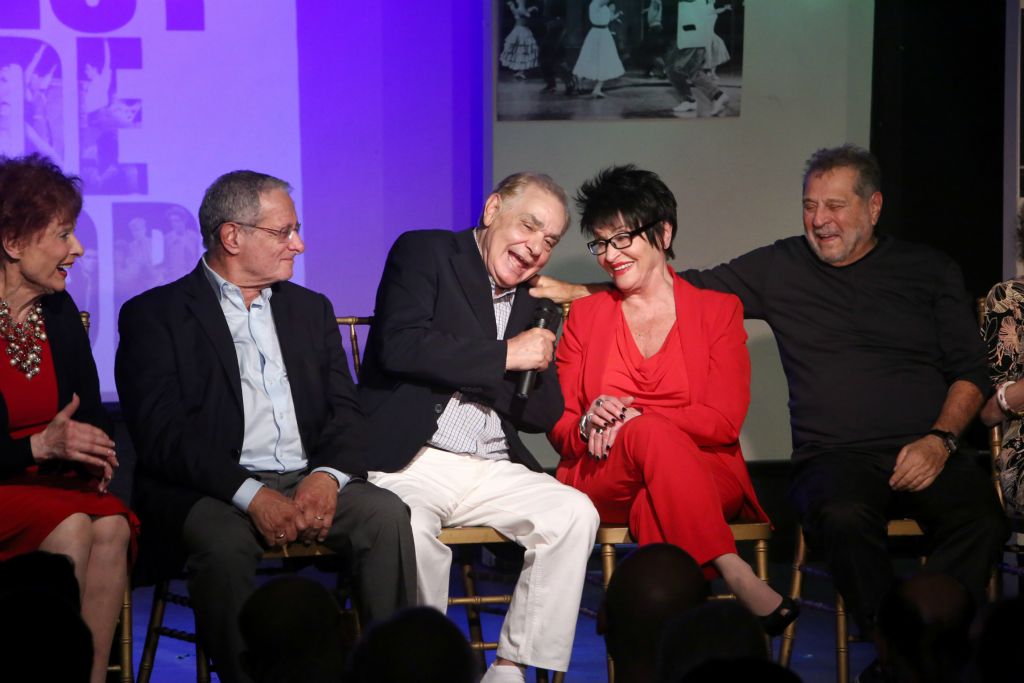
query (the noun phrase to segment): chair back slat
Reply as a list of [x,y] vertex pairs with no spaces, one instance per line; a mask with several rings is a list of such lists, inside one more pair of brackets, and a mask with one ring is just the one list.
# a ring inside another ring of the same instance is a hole
[[[1002,424],[996,424],[988,429],[988,441],[990,456],[990,474],[1001,506],[1005,509],[1004,495],[997,467],[997,463],[1001,453],[1002,435]],[[979,297],[976,302],[978,321],[983,334],[987,312],[986,297]]]

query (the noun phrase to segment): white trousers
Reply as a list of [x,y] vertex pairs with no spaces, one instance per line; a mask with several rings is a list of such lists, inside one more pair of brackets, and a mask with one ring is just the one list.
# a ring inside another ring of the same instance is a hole
[[566,671],[569,663],[588,558],[592,551],[600,518],[587,496],[551,477],[506,460],[495,461],[424,447],[403,470],[393,473],[370,472],[369,481],[397,494],[410,508],[412,529],[416,550],[418,603],[447,611],[452,550],[437,539],[443,526],[491,526],[526,549],[523,566],[499,638],[497,655],[515,662],[556,671]]

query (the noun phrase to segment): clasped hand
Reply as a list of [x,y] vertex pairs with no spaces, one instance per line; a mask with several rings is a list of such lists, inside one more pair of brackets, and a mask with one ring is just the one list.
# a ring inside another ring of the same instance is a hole
[[630,407],[634,400],[631,396],[618,397],[607,395],[602,395],[594,400],[587,412],[590,416],[587,423],[587,446],[589,455],[598,461],[606,458],[611,448],[619,431],[625,423],[641,414],[638,410]]
[[71,400],[62,410],[58,412],[42,432],[38,432],[30,437],[30,444],[34,460],[39,463],[54,460],[62,460],[80,464],[91,474],[100,480],[97,489],[106,493],[115,470],[119,465],[114,448],[115,444],[104,431],[92,425],[71,419],[81,403],[77,394],[73,394]]
[[290,498],[266,486],[261,487],[250,503],[247,512],[268,546],[284,546],[299,539],[306,544],[325,541],[331,527],[337,502],[338,486],[334,479],[323,472],[315,472],[304,478],[295,493],[294,498]]

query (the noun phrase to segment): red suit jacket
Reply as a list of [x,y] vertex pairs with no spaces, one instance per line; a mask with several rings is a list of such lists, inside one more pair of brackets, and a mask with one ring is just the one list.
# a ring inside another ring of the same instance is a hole
[[[750,364],[743,321],[742,306],[737,296],[695,288],[673,273],[678,330],[690,387],[691,403],[675,413],[678,423],[703,451],[721,456],[741,484],[745,495],[739,518],[752,521],[769,521],[756,497],[740,448],[739,433],[750,402]],[[575,460],[586,455],[586,444],[579,437],[578,424],[581,417],[601,391],[600,381],[608,356],[613,353],[616,306],[623,296],[616,289],[595,294],[574,302],[557,353],[558,374],[565,401],[565,412],[548,436],[562,457],[559,469],[571,467]]]

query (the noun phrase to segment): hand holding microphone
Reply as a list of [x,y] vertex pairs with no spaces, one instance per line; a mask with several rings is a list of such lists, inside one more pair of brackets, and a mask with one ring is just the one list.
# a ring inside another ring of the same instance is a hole
[[562,315],[559,307],[551,302],[545,302],[537,307],[531,327],[508,341],[506,369],[523,371],[517,384],[516,397],[522,399],[527,398],[536,380],[537,372],[546,369],[553,359],[555,335],[561,322]]

